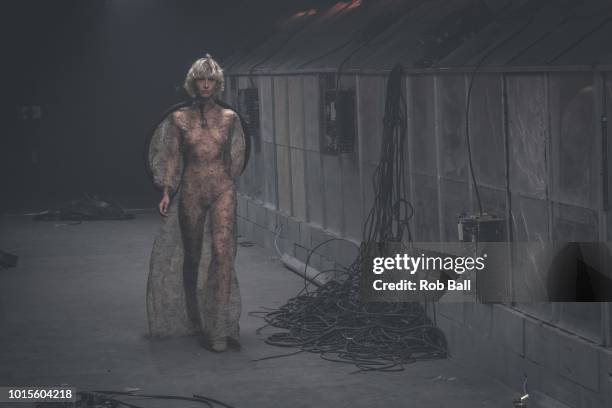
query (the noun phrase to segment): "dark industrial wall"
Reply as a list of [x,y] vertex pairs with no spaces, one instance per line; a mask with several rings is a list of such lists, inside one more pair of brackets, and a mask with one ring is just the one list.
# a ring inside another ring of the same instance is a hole
[[[2,109],[6,113],[0,156],[3,197],[0,208],[12,208],[53,195],[65,200],[81,192],[110,194],[117,197],[153,194],[143,163],[143,147],[151,127],[166,108],[184,97],[183,92],[177,92],[191,63],[208,52],[222,62],[231,54],[268,35],[274,28],[273,22],[290,7],[282,2],[269,1],[263,6],[246,1],[210,2],[191,0],[153,2],[141,0],[128,1],[110,0],[78,1],[74,0],[46,1],[28,0],[3,4],[3,37],[6,65],[10,73],[4,77]],[[41,120],[22,120],[21,106],[41,106]]]
[[[605,241],[609,238],[608,189],[607,182],[609,150],[601,120],[604,111],[610,114],[611,83],[603,73],[471,73],[408,75],[405,82],[409,116],[408,149],[410,200],[416,209],[411,228],[415,241],[456,241],[458,215],[479,211],[469,169],[465,125],[467,97],[471,81],[469,127],[473,165],[484,211],[506,218],[509,237],[516,241]],[[372,173],[379,159],[386,83],[385,76],[342,76],[342,87],[356,89],[358,146],[354,154],[328,155],[320,153],[320,89],[317,75],[238,78],[237,87],[259,86],[262,148],[252,159],[242,181],[239,208],[239,225],[242,235],[304,261],[312,248],[329,238],[344,237],[357,243],[361,241],[361,226],[373,200]],[[608,370],[612,369],[610,304],[602,303],[552,303],[500,306],[461,304],[439,305],[439,322],[448,335],[452,353],[466,362],[481,363],[484,370],[517,388],[528,373],[532,386],[572,406],[602,406],[595,403],[611,400]],[[351,245],[332,242],[311,255],[310,265],[323,271],[336,263],[348,265],[356,254]]]

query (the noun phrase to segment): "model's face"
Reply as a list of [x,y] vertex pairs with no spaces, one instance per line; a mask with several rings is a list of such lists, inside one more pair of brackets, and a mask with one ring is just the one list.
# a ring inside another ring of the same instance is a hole
[[195,83],[198,91],[199,95],[204,98],[208,98],[212,97],[215,93],[217,89],[218,83],[214,78],[210,77],[206,77],[204,78],[196,79]]

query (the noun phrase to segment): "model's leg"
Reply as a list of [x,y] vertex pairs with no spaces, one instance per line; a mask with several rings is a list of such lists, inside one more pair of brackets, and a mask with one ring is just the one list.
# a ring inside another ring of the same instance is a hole
[[217,279],[218,285],[216,302],[219,314],[217,320],[219,332],[221,336],[217,338],[213,338],[213,349],[220,351],[224,350],[226,346],[226,337],[222,334],[227,332],[228,318],[230,311],[230,297],[231,283],[234,272],[234,261],[235,247],[234,232],[236,200],[236,192],[234,188],[229,188],[219,195],[211,208],[211,223],[213,251],[217,261]]
[[179,219],[182,237],[184,252],[183,276],[185,295],[187,313],[190,320],[195,327],[199,329],[201,326],[196,290],[202,244],[204,224],[206,213],[206,208],[203,204],[200,195],[186,189],[182,192],[179,204]]

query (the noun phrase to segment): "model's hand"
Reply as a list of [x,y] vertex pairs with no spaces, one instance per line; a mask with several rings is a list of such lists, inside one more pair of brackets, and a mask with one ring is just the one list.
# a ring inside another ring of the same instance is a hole
[[168,194],[164,193],[158,207],[159,211],[162,216],[167,216],[168,208],[170,202],[170,198]]

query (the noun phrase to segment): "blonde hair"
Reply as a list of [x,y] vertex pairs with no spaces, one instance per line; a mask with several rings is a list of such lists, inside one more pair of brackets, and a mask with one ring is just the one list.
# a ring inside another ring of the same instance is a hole
[[218,83],[215,94],[216,95],[224,90],[224,76],[223,71],[219,64],[207,53],[204,58],[199,59],[195,61],[187,73],[184,84],[184,88],[191,97],[194,98],[198,95],[198,91],[195,82],[197,79],[201,79],[211,77]]

